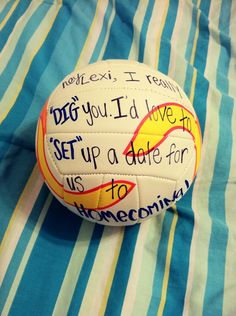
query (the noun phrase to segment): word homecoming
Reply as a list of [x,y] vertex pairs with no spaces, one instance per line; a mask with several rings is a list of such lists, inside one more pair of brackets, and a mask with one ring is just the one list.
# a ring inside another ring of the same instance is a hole
[[114,223],[114,224],[119,222],[124,223],[128,221],[134,222],[134,223],[147,218],[147,217],[155,215],[165,209],[169,207],[174,203],[180,199],[185,194],[189,187],[189,182],[185,179],[185,186],[179,189],[174,191],[171,199],[157,195],[156,200],[150,205],[136,209],[129,209],[128,211],[120,210],[115,213],[109,210],[102,210],[100,211],[92,209],[85,209],[83,204],[78,205],[75,201],[74,205],[76,209],[75,212],[80,216],[91,220],[95,220],[101,223]]

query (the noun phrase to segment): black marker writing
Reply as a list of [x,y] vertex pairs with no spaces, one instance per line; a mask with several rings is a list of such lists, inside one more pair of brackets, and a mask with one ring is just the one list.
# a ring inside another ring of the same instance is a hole
[[128,75],[128,79],[124,80],[127,82],[131,82],[129,81],[135,82],[139,82],[140,80],[134,77],[136,77],[136,72],[134,71],[127,71],[123,73]]
[[107,110],[107,106],[106,102],[100,105],[92,105],[89,101],[84,104],[82,104],[82,109],[85,114],[88,114],[89,117],[86,120],[86,121],[89,126],[93,126],[94,122],[94,119],[96,119],[100,117],[107,117],[108,115]]
[[158,78],[154,76],[150,75],[146,75],[146,78],[149,84],[152,85],[154,85],[153,84],[161,87],[165,89],[167,89],[177,94],[178,94],[179,97],[182,98],[182,95],[180,90],[177,84],[174,83],[169,80],[165,79]]
[[184,114],[183,108],[182,110],[181,108],[182,114],[182,118],[178,120],[183,123],[182,124],[183,131],[187,131],[186,130],[190,132],[192,130],[191,121],[190,117],[189,117],[185,115]]
[[70,85],[72,84],[81,85],[85,85],[89,84],[93,82],[103,81],[107,81],[116,82],[117,80],[117,78],[113,77],[111,71],[109,70],[105,71],[107,72],[99,73],[94,73],[90,74],[84,73],[78,73],[74,76],[72,76],[62,82],[62,88],[64,89]]
[[[147,110],[149,114],[149,118],[152,122],[152,120],[157,121],[162,121],[162,122],[166,120],[171,124],[175,124],[176,120],[175,116],[174,118],[173,109],[169,106],[159,107],[152,106],[152,108],[151,109],[149,105],[147,99],[145,99],[145,102]],[[156,108],[156,109],[154,112],[153,110]]]
[[94,169],[96,170],[97,168],[97,159],[99,156],[101,151],[99,147],[97,146],[92,146],[94,147],[90,147],[82,148],[81,151],[82,157],[85,162],[90,163],[92,164]]
[[147,145],[145,151],[144,148],[140,147],[137,151],[137,154],[134,153],[136,153],[133,142],[131,142],[131,147],[129,151],[125,154],[125,159],[127,164],[130,165],[146,164],[149,165],[156,164],[160,164],[162,160],[162,157],[159,148],[156,148],[153,150],[150,149],[150,143],[148,140]]
[[71,177],[73,176],[66,176],[66,181],[71,191],[75,191],[82,192],[84,191],[84,187],[82,183],[82,178],[79,176]]
[[188,148],[178,149],[175,147],[177,147],[175,143],[172,143],[169,150],[169,154],[166,155],[166,158],[168,158],[168,162],[170,166],[173,163],[183,163],[184,159],[184,158],[188,152]]
[[[124,199],[126,196],[128,192],[127,185],[125,184],[121,184],[123,185],[120,185],[117,191],[117,193],[119,200]],[[105,191],[107,192],[111,191],[112,199],[116,198],[114,196],[114,190],[118,185],[119,184],[114,184],[114,179],[112,179],[111,183],[111,187],[110,187]]]

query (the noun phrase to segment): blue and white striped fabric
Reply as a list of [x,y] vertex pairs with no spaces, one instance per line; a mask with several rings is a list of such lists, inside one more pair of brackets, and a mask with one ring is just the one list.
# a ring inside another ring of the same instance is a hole
[[[141,316],[145,315],[236,316],[236,210],[234,200],[236,193],[236,112],[235,106],[236,90],[236,1],[230,0],[76,0],[0,0],[0,249],[0,314],[22,316],[72,315],[93,316]],[[34,148],[36,123],[41,109],[51,92],[64,77],[74,69],[99,60],[108,59],[131,59],[143,62],[169,75],[181,85],[191,100],[198,115],[203,133],[202,158],[197,178],[185,197],[172,209],[142,224],[131,227],[105,227],[85,221],[68,211],[53,198],[44,184],[37,167]]]

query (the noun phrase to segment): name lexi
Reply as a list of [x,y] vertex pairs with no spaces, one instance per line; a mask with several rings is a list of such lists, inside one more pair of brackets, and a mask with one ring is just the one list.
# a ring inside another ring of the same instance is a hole
[[176,84],[170,80],[162,78],[159,78],[150,74],[142,73],[141,74],[134,71],[123,71],[122,73],[114,75],[111,70],[107,70],[100,73],[78,73],[73,76],[67,77],[67,79],[62,82],[62,88],[64,89],[71,85],[76,85],[85,86],[93,83],[102,81],[114,83],[118,81],[125,83],[129,82],[130,83],[147,83],[148,85],[161,87],[162,89],[166,89],[176,94],[181,98],[183,97],[179,88],[177,84]]
[[109,69],[107,72],[99,73],[93,73],[89,75],[87,75],[84,73],[77,73],[77,75],[76,76],[72,76],[62,82],[62,85],[63,89],[72,84],[80,85],[84,85],[88,84],[92,82],[101,81],[109,81],[116,82],[117,80],[117,78],[112,76],[111,72]]
[[178,190],[175,190],[171,199],[164,197],[163,198],[158,194],[156,200],[150,205],[136,209],[133,208],[128,210],[129,211],[120,210],[115,213],[110,210],[102,210],[100,211],[92,209],[85,209],[83,204],[78,205],[75,201],[74,204],[75,208],[75,212],[80,216],[91,220],[95,220],[102,223],[106,222],[110,223],[114,223],[114,224],[119,222],[123,223],[129,221],[136,223],[140,219],[145,219],[150,216],[155,215],[165,209],[169,207],[174,203],[180,199],[185,194],[189,187],[189,183],[186,179],[183,187]]

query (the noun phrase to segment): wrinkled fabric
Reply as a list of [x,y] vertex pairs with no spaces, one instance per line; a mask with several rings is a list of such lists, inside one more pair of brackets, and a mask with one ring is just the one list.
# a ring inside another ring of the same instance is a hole
[[[10,1],[2,0],[0,6],[0,238],[0,315],[84,315],[133,316],[154,315],[208,315],[236,315],[236,220],[234,199],[236,195],[236,153],[235,66],[236,2],[228,0],[197,1],[173,0],[166,1],[142,0],[77,0],[38,0]],[[35,150],[35,135],[38,116],[48,97],[61,80],[73,70],[102,59],[131,59],[143,62],[173,78],[184,90],[190,99],[199,118],[203,138],[202,155],[197,178],[189,191],[176,205],[176,209],[171,209],[143,223],[128,227],[106,227],[88,222],[65,209],[51,194],[43,181],[36,163]]]

